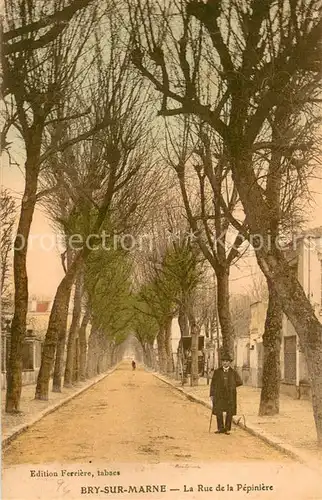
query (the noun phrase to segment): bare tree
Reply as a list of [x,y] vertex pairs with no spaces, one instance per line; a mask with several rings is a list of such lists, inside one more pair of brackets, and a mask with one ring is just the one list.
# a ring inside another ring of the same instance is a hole
[[10,295],[11,295],[9,279],[11,268],[11,255],[12,248],[16,208],[14,200],[10,195],[7,190],[1,190],[0,195],[0,229],[1,235],[0,239],[1,243],[0,245],[1,257],[1,279],[0,283],[1,289],[1,305],[3,312],[7,309],[11,301]]
[[[77,256],[77,252],[71,241],[80,238],[91,245],[90,236],[93,223],[107,183],[107,172],[102,166],[104,151],[109,149],[113,136],[118,143],[125,161],[126,151],[121,148],[129,146],[129,152],[139,138],[134,135],[135,130],[139,131],[139,126],[131,121],[136,116],[140,121],[143,115],[135,115],[139,109],[138,94],[129,106],[127,116],[120,115],[125,111],[120,107],[128,105],[125,87],[121,91],[124,97],[118,95],[119,89],[117,85],[113,88],[113,78],[117,80],[116,76],[106,72],[106,81],[102,81],[102,93],[107,87],[108,82],[111,87],[109,106],[114,107],[114,114],[117,108],[112,99],[120,99],[119,108],[123,137],[118,140],[117,135],[119,129],[115,129],[106,136],[94,137],[92,141],[84,144],[77,144],[65,151],[58,157],[51,158],[48,166],[42,176],[43,190],[47,193],[43,203],[49,216],[53,221],[54,227],[60,233],[65,244],[65,251],[61,254],[66,273]],[[150,155],[149,166],[145,161],[147,157],[142,146],[141,150],[136,152],[136,171],[133,170],[133,178],[129,175],[126,182],[121,184],[121,188],[115,190],[102,227],[102,232],[105,236],[102,241],[103,248],[107,252],[116,245],[122,244],[131,248],[132,243],[136,245],[138,231],[144,227],[148,213],[160,194],[155,188],[160,184],[161,175],[156,167],[154,159]],[[66,342],[66,325],[68,310],[67,296],[71,291],[71,287],[67,292],[64,312],[60,316],[62,326],[59,333],[55,359],[53,390],[60,391],[61,387],[64,355]],[[84,336],[84,325],[89,322],[90,307],[85,317],[83,326],[79,331],[82,377],[85,376],[84,368],[86,364],[86,340]],[[71,362],[75,346],[71,336],[78,335],[75,320],[70,327],[67,361]],[[121,77],[124,85],[127,78],[124,65],[124,73]],[[144,133],[146,145],[153,139]],[[70,375],[64,379],[64,384],[70,384]],[[71,363],[68,369],[65,375],[72,373]],[[142,120],[142,133],[145,127]],[[102,66],[97,69],[102,73]],[[65,131],[65,137],[70,132]],[[61,171],[66,172],[62,177]],[[92,238],[94,245],[96,238]],[[100,111],[102,103],[99,102]],[[80,122],[79,126],[84,127]]]
[[256,273],[256,275],[253,271],[251,274],[251,283],[248,289],[248,293],[252,302],[267,302],[268,300],[268,291],[266,279],[262,273]]
[[131,294],[130,285],[131,263],[128,253],[120,249],[112,249],[108,251],[101,249],[92,254],[87,260],[87,264],[85,272],[85,284],[91,309],[92,319],[92,327],[88,343],[87,376],[90,377],[104,371],[113,364],[117,348],[124,340],[130,332],[131,316]]
[[[65,123],[89,112],[88,107],[75,109],[74,93],[80,84],[80,73],[84,81],[89,62],[85,63],[83,56],[93,27],[96,21],[95,8],[78,11],[73,17],[73,21],[53,41],[32,50],[9,51],[5,56],[6,83],[8,92],[6,104],[7,117],[5,132],[12,126],[21,138],[25,149],[25,187],[23,195],[14,251],[15,310],[12,323],[9,368],[7,372],[7,385],[6,412],[18,412],[21,390],[22,346],[26,328],[26,318],[28,298],[28,284],[26,268],[26,259],[29,233],[36,203],[42,194],[38,190],[38,182],[40,171],[47,159],[58,151],[57,142],[44,148],[48,125],[59,122]],[[44,10],[57,12],[57,3],[21,2],[11,0],[6,3],[6,29],[15,30],[27,25],[31,25],[39,19]],[[74,136],[68,141],[60,141],[59,149],[63,150],[72,144],[88,137],[96,130],[103,127],[103,123],[97,124],[94,118],[90,128],[84,131],[81,137]],[[59,113],[63,102],[65,114]],[[28,39],[28,34],[21,37]]]
[[[185,113],[195,114],[208,124],[223,141],[228,151],[232,176],[247,217],[247,229],[235,220],[230,221],[246,238],[251,234],[256,248],[257,261],[267,279],[274,288],[284,311],[297,331],[308,365],[313,396],[313,407],[319,445],[322,443],[322,397],[320,389],[322,382],[321,358],[322,346],[322,327],[300,285],[290,269],[282,250],[270,246],[270,230],[275,218],[267,189],[257,171],[254,155],[265,148],[273,156],[276,146],[270,133],[266,133],[277,107],[291,108],[296,103],[298,116],[304,118],[297,123],[303,124],[305,114],[319,99],[321,56],[320,46],[322,22],[319,14],[321,5],[319,0],[308,2],[278,2],[277,9],[273,2],[255,0],[248,4],[242,2],[210,1],[169,2],[165,7],[148,0],[136,2],[137,9],[132,9],[130,14],[134,28],[133,37],[133,62],[141,73],[150,80],[162,95],[161,115],[166,116]],[[212,96],[202,91],[201,76],[210,61],[213,75],[220,84],[212,86]],[[302,148],[290,138],[282,155],[289,156],[291,151],[298,153]],[[190,55],[196,46],[201,47],[199,60],[187,58],[187,47]],[[222,207],[229,216],[226,203],[219,197]]]
[[153,345],[158,333],[158,324],[154,317],[148,315],[144,312],[140,314],[139,306],[135,308],[136,303],[134,299],[133,307],[135,307],[133,312],[133,317],[132,321],[134,333],[140,344],[142,348],[143,352],[143,359],[144,363],[147,367],[155,369],[156,368],[153,350]]
[[171,330],[172,322],[176,312],[176,305],[174,299],[174,291],[172,286],[166,283],[162,275],[160,263],[159,264],[156,276],[152,268],[149,272],[149,278],[139,291],[136,298],[135,307],[136,315],[143,316],[154,319],[158,325],[158,329],[156,337],[158,349],[158,362],[160,373],[172,373],[174,368],[173,365],[171,341]]
[[158,218],[153,219],[153,247],[146,252],[141,263],[141,273],[144,277],[142,285],[138,292],[136,309],[140,317],[146,315],[148,319],[153,318],[159,326],[159,330],[156,336],[158,347],[159,365],[162,372],[172,373],[174,368],[172,356],[171,333],[171,326],[173,318],[177,315],[182,336],[192,336],[192,360],[191,385],[198,385],[198,339],[200,328],[197,318],[194,301],[194,292],[201,278],[202,270],[202,260],[200,256],[198,247],[192,242],[188,224],[183,216],[184,208],[177,203],[177,187],[168,193],[167,197],[159,207]]
[[83,277],[82,268],[81,266],[75,278],[75,284],[73,302],[73,308],[72,319],[68,335],[67,354],[65,367],[64,380],[64,387],[72,387],[74,369],[75,367],[75,362],[77,358],[76,347],[76,342],[80,326],[81,316],[81,307],[83,291]]
[[74,1],[66,5],[62,4],[60,9],[54,4],[46,5],[47,9],[44,9],[45,5],[37,12],[36,16],[30,19],[27,15],[35,7],[32,2],[22,2],[20,5],[21,12],[20,25],[15,23],[16,19],[15,16],[17,12],[15,3],[8,1],[5,2],[5,8],[8,21],[8,29],[4,31],[2,35],[3,48],[2,55],[9,55],[21,52],[32,51],[47,46],[59,36],[76,13],[88,6],[94,0],[83,0],[79,1]]
[[85,308],[84,312],[79,330],[79,368],[80,372],[79,377],[81,381],[86,380],[86,376],[87,354],[87,340],[86,331],[89,324],[91,320],[91,310],[89,300],[87,296],[86,298]]
[[[77,251],[71,264],[57,290],[49,321],[43,352],[41,368],[39,372],[36,390],[36,399],[48,399],[48,388],[51,370],[54,359],[58,335],[62,327],[62,314],[69,302],[70,292],[73,282],[82,262],[86,265],[86,260],[95,246],[102,240],[101,232],[113,209],[114,200],[123,189],[127,189],[147,163],[147,154],[146,146],[149,136],[148,127],[145,120],[147,113],[145,98],[142,94],[140,78],[134,76],[129,61],[129,54],[124,48],[125,38],[121,41],[122,34],[117,32],[116,24],[111,15],[109,23],[110,34],[109,51],[103,51],[99,44],[99,32],[96,38],[96,73],[98,81],[98,88],[93,90],[91,102],[96,116],[106,124],[104,132],[97,133],[91,142],[84,146],[83,163],[86,162],[87,178],[93,179],[100,184],[88,200],[92,208],[88,213],[88,206],[82,208],[77,205],[82,220],[88,222],[81,234],[84,238],[82,247]],[[76,180],[77,162],[78,156],[74,167],[69,170],[66,177],[72,193]]]
[[169,140],[175,153],[175,157],[168,151],[168,156],[172,165],[177,173],[182,199],[193,236],[204,256],[214,269],[216,276],[218,313],[221,327],[224,350],[233,354],[234,332],[230,315],[229,300],[229,278],[231,266],[239,259],[244,239],[239,232],[232,231],[230,222],[220,205],[219,192],[225,201],[228,212],[232,216],[238,208],[238,196],[228,172],[228,162],[221,146],[214,141],[210,130],[203,125],[184,118],[181,137],[174,139],[172,133],[168,131]]

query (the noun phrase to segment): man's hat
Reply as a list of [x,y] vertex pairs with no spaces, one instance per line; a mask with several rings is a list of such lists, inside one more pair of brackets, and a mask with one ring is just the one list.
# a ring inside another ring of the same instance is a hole
[[230,361],[230,362],[232,361],[232,357],[228,354],[230,353],[223,353],[221,357],[221,360],[224,361]]

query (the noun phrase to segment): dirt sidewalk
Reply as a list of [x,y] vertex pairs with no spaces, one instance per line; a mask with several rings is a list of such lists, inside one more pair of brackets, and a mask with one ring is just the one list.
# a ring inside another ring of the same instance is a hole
[[87,462],[101,460],[112,462],[138,462],[153,463],[177,461],[243,461],[268,460],[274,462],[290,463],[291,459],[241,429],[235,427],[230,436],[208,433],[209,418],[210,414],[207,408],[190,402],[182,395],[142,369],[133,372],[126,364],[122,364],[110,375],[53,413],[45,417],[17,438],[3,453],[3,462],[5,466],[24,463],[38,464],[56,462]]

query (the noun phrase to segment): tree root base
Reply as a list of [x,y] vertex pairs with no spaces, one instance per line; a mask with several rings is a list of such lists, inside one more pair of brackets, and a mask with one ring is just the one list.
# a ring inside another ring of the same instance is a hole
[[34,399],[37,400],[44,401],[48,401],[48,396],[36,395]]
[[260,406],[258,415],[261,416],[274,416],[279,414],[279,409],[276,405],[261,403]]

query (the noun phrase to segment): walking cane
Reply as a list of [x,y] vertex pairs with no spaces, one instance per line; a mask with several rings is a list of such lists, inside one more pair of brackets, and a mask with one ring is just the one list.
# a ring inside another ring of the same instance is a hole
[[212,410],[211,408],[211,413],[209,427],[209,434],[211,430],[212,419],[213,413],[212,414]]
[[212,419],[213,413],[213,401],[211,397],[212,406],[211,407],[211,413],[209,427],[209,434],[211,430]]

